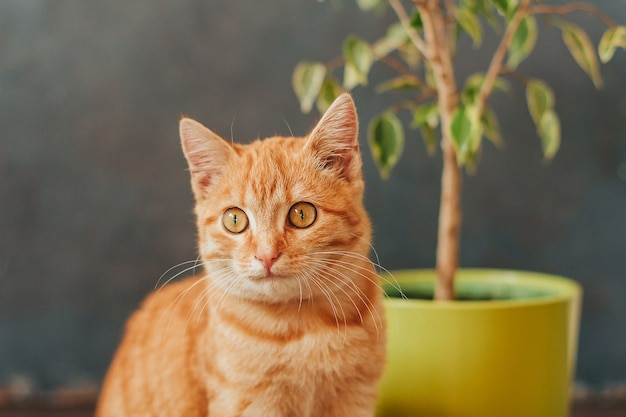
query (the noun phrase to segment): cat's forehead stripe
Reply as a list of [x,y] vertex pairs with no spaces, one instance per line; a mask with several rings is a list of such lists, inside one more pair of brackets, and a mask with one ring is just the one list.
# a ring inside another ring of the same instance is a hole
[[298,168],[293,158],[296,146],[302,143],[301,139],[276,137],[265,141],[252,143],[245,156],[244,187],[246,187],[246,200],[269,203],[283,201],[289,197],[288,192],[292,186],[294,175]]

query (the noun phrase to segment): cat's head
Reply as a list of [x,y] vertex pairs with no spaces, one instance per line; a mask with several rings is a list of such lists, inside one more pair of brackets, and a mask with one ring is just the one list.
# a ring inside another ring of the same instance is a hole
[[364,187],[361,172],[361,159],[358,142],[358,121],[352,97],[344,93],[333,104],[310,133],[304,138],[274,137],[244,145],[227,142],[194,120],[183,118],[180,123],[180,132],[184,153],[188,161],[196,204],[199,252],[211,280],[222,288],[242,297],[271,302],[311,298],[345,291],[346,286],[359,285],[359,280],[364,279],[370,238],[370,223],[362,203]]

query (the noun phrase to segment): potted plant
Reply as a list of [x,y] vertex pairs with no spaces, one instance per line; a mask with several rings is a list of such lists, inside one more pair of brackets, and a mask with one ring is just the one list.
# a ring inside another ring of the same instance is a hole
[[[493,92],[508,90],[510,77],[524,84],[529,111],[536,126],[545,160],[553,158],[560,145],[560,121],[554,110],[554,93],[543,80],[518,76],[517,67],[534,49],[538,36],[538,18],[560,29],[566,47],[597,88],[602,86],[599,64],[609,62],[617,48],[626,48],[626,27],[615,23],[592,4],[580,2],[561,2],[554,4],[538,0],[357,0],[358,6],[366,12],[391,6],[397,18],[383,37],[371,43],[351,34],[344,40],[342,57],[327,63],[304,61],[295,66],[292,82],[303,112],[309,112],[315,105],[322,113],[341,91],[367,84],[371,66],[377,62],[391,67],[397,75],[377,87],[378,93],[404,91],[398,103],[369,122],[368,144],[382,177],[386,179],[403,152],[404,127],[397,113],[408,112],[412,118],[411,126],[420,130],[430,154],[440,142],[443,164],[436,267],[434,271],[399,271],[392,274],[399,288],[388,287],[388,368],[381,384],[379,414],[387,416],[566,416],[575,360],[581,297],[580,287],[570,280],[535,273],[486,270],[459,270],[459,238],[462,218],[461,197],[463,170],[474,170],[485,138],[498,145],[501,139],[495,112],[488,105]],[[484,64],[485,72],[470,75],[460,84],[454,60],[458,37],[465,32],[479,48],[487,22],[495,30],[500,41]],[[607,26],[596,49],[583,29],[566,19],[575,11],[592,14]],[[433,300],[410,299],[412,294]],[[336,75],[343,68],[342,81]],[[458,301],[462,297],[473,302]]]

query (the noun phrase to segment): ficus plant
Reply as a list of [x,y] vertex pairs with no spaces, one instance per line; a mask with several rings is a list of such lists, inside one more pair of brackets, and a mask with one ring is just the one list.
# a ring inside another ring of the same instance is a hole
[[[459,262],[459,247],[462,216],[461,200],[463,171],[473,171],[485,139],[499,146],[502,140],[496,115],[489,105],[489,98],[496,92],[509,90],[510,80],[524,84],[529,113],[536,127],[540,145],[546,160],[552,159],[559,149],[561,138],[560,120],[554,109],[555,99],[552,89],[542,80],[519,74],[518,67],[534,50],[540,33],[538,21],[556,27],[561,31],[564,44],[578,64],[598,89],[603,83],[599,66],[611,60],[617,48],[626,49],[626,26],[619,25],[590,3],[532,0],[356,0],[358,7],[365,12],[379,12],[390,6],[397,18],[379,39],[369,42],[355,35],[348,36],[343,43],[341,56],[326,63],[302,61],[294,69],[292,83],[303,113],[310,112],[315,106],[322,113],[342,91],[367,85],[372,65],[385,65],[393,69],[394,77],[376,86],[376,92],[382,94],[404,91],[397,103],[371,120],[367,131],[369,147],[382,177],[386,179],[403,152],[405,127],[398,116],[399,112],[409,112],[410,129],[418,129],[429,153],[434,154],[439,142],[443,161],[436,267],[437,279],[434,298],[438,300],[454,300],[454,278]],[[500,41],[484,62],[484,71],[470,75],[461,83],[454,59],[460,36],[469,36],[475,49],[481,48],[485,30],[492,30]],[[604,24],[606,29],[597,46],[593,44],[585,30],[567,19],[575,12],[589,13]]]

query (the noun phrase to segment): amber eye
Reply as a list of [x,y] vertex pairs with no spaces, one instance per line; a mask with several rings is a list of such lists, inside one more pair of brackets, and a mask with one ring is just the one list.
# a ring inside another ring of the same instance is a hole
[[248,218],[244,211],[236,207],[233,207],[226,210],[223,215],[222,220],[224,227],[229,231],[233,233],[239,233],[243,232],[246,228],[248,224]]
[[315,206],[310,203],[304,202],[300,202],[295,204],[290,208],[288,216],[288,220],[290,224],[294,227],[299,228],[306,228],[312,225],[316,219],[317,213]]

